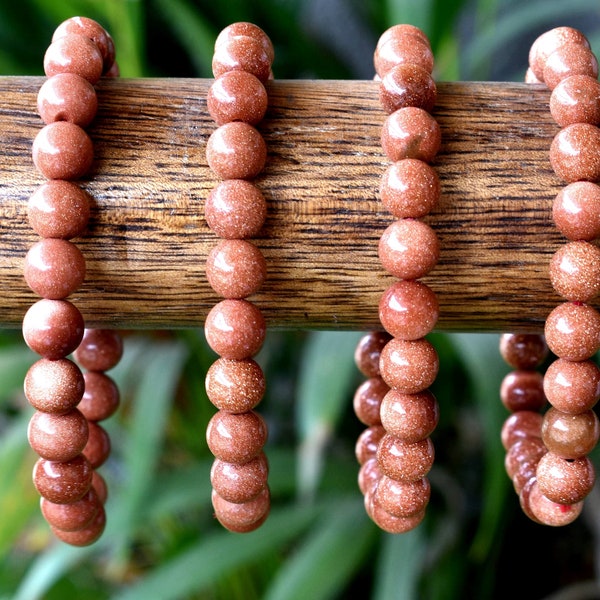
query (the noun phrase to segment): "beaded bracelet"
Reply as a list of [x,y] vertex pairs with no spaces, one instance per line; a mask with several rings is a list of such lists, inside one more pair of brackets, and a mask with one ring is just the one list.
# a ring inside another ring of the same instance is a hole
[[266,325],[260,309],[247,299],[261,289],[266,273],[266,263],[262,252],[247,239],[258,235],[266,217],[266,202],[260,190],[251,182],[265,167],[267,149],[263,137],[255,127],[263,118],[267,109],[268,99],[264,83],[272,76],[271,67],[274,55],[272,43],[263,30],[251,23],[239,22],[228,26],[217,37],[212,65],[215,79],[208,92],[207,104],[210,115],[219,127],[210,136],[206,149],[207,161],[214,174],[222,180],[211,192],[205,204],[205,217],[210,229],[222,238],[209,254],[206,263],[206,275],[212,289],[224,299],[213,307],[205,320],[205,334],[208,344],[220,357],[209,368],[206,379],[207,396],[219,411],[210,419],[207,430],[207,443],[215,458],[211,471],[212,502],[216,518],[227,530],[242,533],[257,529],[267,518],[270,508],[270,490],[267,482],[268,464],[263,448],[267,438],[267,428],[264,420],[254,409],[263,397],[265,389],[264,373],[252,357],[260,350],[265,339]]
[[42,239],[29,249],[25,258],[24,275],[27,284],[41,299],[31,306],[23,318],[22,331],[27,345],[42,357],[29,369],[24,382],[25,395],[36,411],[29,422],[28,437],[31,447],[40,457],[34,467],[33,482],[41,497],[41,511],[57,538],[74,546],[90,545],[100,537],[105,527],[107,488],[103,477],[95,470],[106,461],[110,451],[110,437],[99,423],[113,414],[119,403],[119,392],[113,380],[105,372],[117,364],[122,354],[122,342],[118,333],[106,330],[85,329],[82,314],[67,298],[82,285],[85,275],[85,260],[79,249],[70,240],[84,234],[90,217],[90,197],[75,181],[88,173],[93,161],[93,144],[84,129],[92,122],[98,109],[94,84],[102,77],[119,75],[112,37],[97,22],[85,17],[74,17],[59,24],[44,58],[44,68],[47,79],[40,89],[37,100],[38,112],[46,125],[35,138],[32,150],[34,165],[47,180],[33,193],[28,204],[28,216],[31,227]]
[[[600,181],[600,91],[597,61],[585,36],[579,31],[570,27],[558,27],[539,36],[531,46],[526,82],[543,83],[551,90],[550,109],[553,119],[562,128],[552,141],[549,162],[557,176],[568,185],[558,193],[553,203],[552,214],[555,225],[569,241],[555,252],[548,267],[553,290],[566,301],[552,310],[546,319],[544,336],[521,336],[521,343],[507,335],[501,337],[501,351],[506,361],[523,370],[523,360],[534,367],[543,361],[545,344],[555,357],[541,380],[537,377],[521,378],[525,383],[500,391],[503,402],[516,391],[524,397],[535,397],[532,407],[527,401],[518,406],[506,405],[514,412],[503,427],[503,442],[507,450],[507,471],[513,479],[524,513],[538,523],[556,526],[569,524],[578,517],[595,481],[595,469],[588,456],[596,445],[600,435],[600,426],[593,408],[600,397],[600,369],[590,360],[600,348],[600,315],[589,303],[600,291],[600,250],[591,242],[600,236],[600,187],[594,183]],[[547,398],[551,406],[543,415],[536,416]],[[533,408],[532,415],[520,416],[520,411],[529,412]]]
[[360,386],[354,397],[355,413],[368,427],[357,440],[356,454],[360,467],[359,486],[365,497],[366,511],[379,527],[391,533],[403,533],[416,527],[423,520],[430,495],[428,475],[434,461],[434,448],[430,436],[437,425],[439,414],[437,400],[428,389],[437,376],[439,365],[437,352],[425,336],[432,331],[438,319],[439,307],[435,292],[418,280],[432,270],[439,258],[439,242],[433,229],[422,220],[438,203],[440,192],[439,177],[429,164],[433,161],[441,145],[441,133],[437,121],[429,114],[435,105],[437,90],[432,78],[433,56],[428,39],[419,28],[404,24],[391,27],[379,39],[374,56],[374,65],[380,84],[380,102],[388,116],[383,127],[381,141],[384,152],[393,163],[382,176],[380,194],[383,205],[396,219],[384,232],[379,242],[379,256],[384,270],[399,279],[384,292],[379,305],[379,317],[384,331],[367,334],[360,340],[355,353],[356,365],[369,379]]

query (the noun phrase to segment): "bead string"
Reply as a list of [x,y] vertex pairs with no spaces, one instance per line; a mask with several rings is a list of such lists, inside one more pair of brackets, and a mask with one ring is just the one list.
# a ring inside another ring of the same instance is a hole
[[439,243],[435,232],[422,220],[438,203],[440,192],[439,178],[431,165],[441,145],[441,132],[437,122],[430,113],[435,105],[437,90],[432,78],[433,56],[428,39],[420,29],[404,24],[391,27],[379,39],[374,56],[376,77],[380,82],[379,94],[382,107],[389,114],[383,126],[381,141],[383,150],[392,163],[382,177],[380,194],[383,205],[396,219],[384,232],[379,243],[379,257],[384,269],[398,279],[382,295],[379,306],[379,317],[384,331],[368,334],[360,340],[355,355],[356,365],[369,379],[360,386],[354,398],[355,413],[368,427],[357,441],[356,454],[360,467],[359,486],[365,497],[366,512],[379,527],[390,533],[402,533],[417,527],[423,519],[430,496],[430,485],[427,475],[433,465],[434,449],[430,436],[437,425],[439,414],[437,400],[428,389],[437,376],[439,365],[437,352],[425,336],[432,331],[438,319],[439,309],[436,294],[426,285],[418,280],[432,270],[439,258]]
[[207,94],[207,107],[218,128],[210,135],[206,150],[207,161],[212,171],[221,181],[210,193],[205,206],[205,218],[211,230],[221,239],[209,254],[206,263],[206,276],[213,290],[224,299],[212,308],[205,321],[205,336],[210,347],[220,356],[209,369],[206,379],[207,395],[218,410],[209,422],[206,433],[208,446],[215,457],[211,471],[212,502],[216,518],[229,531],[244,533],[257,529],[266,519],[270,510],[270,492],[267,480],[268,464],[263,448],[267,438],[267,427],[263,418],[254,409],[262,398],[265,390],[264,372],[252,357],[261,349],[265,338],[266,324],[260,309],[246,298],[261,290],[266,274],[266,263],[261,250],[248,240],[258,234],[266,218],[266,204],[263,194],[251,181],[259,175],[265,166],[267,150],[263,137],[256,128],[266,114],[268,99],[264,83],[272,76],[271,67],[274,56],[272,43],[263,30],[251,23],[239,22],[227,26],[216,39],[212,66],[215,79]]
[[[32,153],[34,165],[47,180],[32,195],[28,204],[28,221],[41,239],[29,249],[25,259],[24,276],[28,285],[41,299],[31,306],[24,316],[22,330],[27,345],[42,357],[29,369],[24,382],[25,395],[36,411],[29,422],[28,437],[31,447],[40,457],[34,467],[33,482],[40,495],[41,511],[57,538],[71,545],[82,546],[95,542],[104,531],[106,520],[104,505],[107,495],[106,483],[96,469],[104,463],[110,453],[110,438],[98,422],[112,415],[120,402],[116,384],[103,372],[115,366],[122,354],[122,341],[117,333],[104,330],[85,329],[82,315],[73,303],[66,299],[80,287],[85,277],[85,259],[76,245],[69,240],[84,235],[90,216],[90,197],[74,182],[88,173],[93,161],[93,144],[84,129],[95,117],[98,104],[94,86],[101,76],[118,77],[114,44],[110,35],[97,22],[85,17],[73,17],[58,25],[44,59],[44,69],[47,79],[38,92],[38,111],[45,125],[33,142]],[[75,361],[68,358],[74,352]]]

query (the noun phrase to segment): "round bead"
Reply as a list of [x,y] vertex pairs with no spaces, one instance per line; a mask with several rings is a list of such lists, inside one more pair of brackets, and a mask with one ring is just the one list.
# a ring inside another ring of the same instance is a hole
[[42,458],[38,459],[34,466],[33,475],[33,482],[40,495],[52,502],[60,504],[68,504],[82,499],[91,487],[93,470],[87,459],[81,454],[71,460],[63,462],[49,461]]
[[558,229],[570,240],[583,240],[590,241],[600,236],[600,186],[586,181],[578,181],[565,186],[557,195],[553,204],[553,220]]
[[355,455],[359,464],[362,465],[367,462],[367,461],[376,457],[377,449],[380,441],[386,433],[385,429],[379,425],[375,425],[367,428],[360,434],[355,445]]
[[385,291],[380,300],[379,307],[379,316],[382,326],[393,336],[401,339],[410,340],[419,339],[432,331],[437,321],[439,314],[439,305],[435,293],[426,285],[417,281],[400,281],[393,284]]
[[550,160],[553,170],[564,182],[571,183],[577,181],[590,181],[594,182],[600,180],[600,128],[586,123],[576,123],[561,129],[553,139],[550,150]]
[[34,231],[42,238],[53,238],[70,239],[81,235],[87,227],[90,215],[90,199],[88,194],[77,185],[69,181],[57,180],[50,180],[42,184],[31,196],[28,203],[28,215],[29,223]]
[[516,369],[525,370],[533,369],[540,365],[546,358],[548,354],[548,348],[543,335],[537,334],[528,334],[506,333],[501,335],[499,344],[500,352],[505,362]]
[[103,60],[102,55],[98,47],[94,42],[84,35],[73,33],[68,33],[54,40],[47,49],[44,58],[44,72],[49,77],[62,73],[70,73],[75,74],[87,80],[93,85],[100,79],[103,69]]
[[505,450],[508,450],[513,444],[522,439],[530,437],[536,437],[540,439],[543,420],[542,414],[538,412],[530,410],[518,410],[509,416],[504,422],[501,431],[501,441]]
[[260,190],[250,182],[240,179],[229,179],[221,182],[213,188],[206,200],[205,207],[205,217],[208,225],[219,237],[229,239],[242,239],[254,237],[259,233],[265,221],[267,212],[267,205],[264,197]]
[[525,514],[535,522],[541,524],[557,527],[568,525],[577,519],[581,513],[583,508],[583,502],[570,505],[561,504],[553,502],[543,495],[535,478],[525,487],[524,487],[520,495],[520,502]]
[[378,252],[380,261],[384,269],[399,279],[417,279],[424,276],[432,270],[438,262],[440,254],[440,245],[436,234],[430,226],[420,221],[412,219],[402,219],[394,222],[386,228],[379,241]]
[[530,464],[537,465],[542,456],[546,454],[547,450],[541,438],[536,436],[528,436],[516,441],[511,445],[506,454],[504,463],[506,472],[511,479],[524,464]]
[[25,257],[24,274],[25,281],[32,290],[41,297],[57,300],[65,298],[78,289],[84,280],[86,271],[86,261],[78,247],[69,241],[60,239],[46,238],[36,243],[30,248]]
[[108,488],[106,482],[102,476],[98,471],[94,470],[93,469],[92,486],[96,492],[101,503],[104,504],[106,503],[108,496]]
[[243,503],[254,499],[267,486],[268,466],[266,456],[262,453],[250,461],[243,464],[230,463],[216,459],[213,463],[210,475],[211,484],[216,492],[225,500],[235,503]]
[[380,505],[383,510],[395,517],[407,518],[424,511],[429,502],[431,489],[430,483],[426,477],[413,481],[398,481],[383,474],[372,494],[373,503]]
[[376,456],[371,458],[362,464],[359,470],[358,479],[358,484],[360,489],[363,494],[366,494],[369,490],[373,490],[383,475],[379,468]]
[[527,68],[526,73],[524,79],[525,83],[532,84],[542,84],[543,82],[538,79],[531,68]]
[[206,149],[206,157],[209,166],[216,175],[222,179],[251,179],[257,176],[263,169],[266,163],[267,149],[265,142],[261,134],[252,126],[242,122],[232,122],[221,126],[214,131],[209,138]]
[[573,459],[580,458],[588,454],[596,447],[600,434],[600,427],[597,416],[592,409],[578,414],[568,414],[551,407],[544,415],[542,430],[542,438],[549,451],[565,459]]
[[67,358],[52,360],[42,358],[34,363],[29,369],[24,379],[24,392],[29,402],[35,409],[48,413],[59,414],[68,412],[77,406],[81,399],[84,392],[84,377],[76,364]]
[[219,126],[232,121],[242,121],[251,125],[257,125],[263,118],[266,112],[268,104],[268,97],[264,85],[253,74],[243,71],[230,71],[217,78],[209,89],[207,96],[207,107],[212,118]]
[[551,351],[558,357],[573,361],[580,361],[588,359],[600,349],[600,314],[589,305],[566,302],[553,309],[546,319],[545,328],[546,341]]
[[503,378],[500,388],[500,397],[502,402],[506,409],[512,412],[517,411],[529,410],[538,411],[542,409],[546,403],[546,399],[543,388],[543,378],[542,374],[536,371],[522,370],[516,370],[509,373]]
[[120,405],[120,395],[119,390],[115,382],[108,376],[102,372],[88,371],[83,376],[85,383],[85,390],[78,406],[78,408],[89,421],[102,421],[112,416]]
[[380,373],[379,365],[381,352],[385,346],[392,338],[387,332],[381,331],[370,332],[362,336],[356,347],[354,355],[354,360],[357,367],[362,374],[369,378],[374,377],[379,377]]
[[123,352],[123,344],[121,336],[117,331],[106,329],[86,329],[82,340],[75,352],[75,358],[82,367],[91,371],[106,371],[112,369],[121,359]]
[[206,317],[205,326],[205,336],[208,344],[216,353],[225,358],[236,360],[252,357],[259,351],[263,344],[266,333],[266,323],[260,310],[253,304],[245,300],[231,299],[226,299],[214,306]]
[[407,36],[415,36],[422,42],[429,46],[430,44],[428,37],[419,27],[409,24],[400,23],[402,24],[395,24],[384,31],[379,38],[377,44],[376,48],[380,47],[392,38],[404,39],[411,38]]
[[103,506],[101,503],[95,516],[90,523],[85,527],[76,531],[65,531],[52,527],[52,531],[55,536],[62,541],[70,545],[78,547],[88,546],[96,542],[101,536],[104,531],[106,524],[106,514]]
[[76,349],[82,338],[84,330],[84,323],[82,315],[74,305],[65,300],[56,300],[42,299],[31,306],[25,314],[22,327],[24,340],[30,349],[44,357],[52,360],[64,358]]
[[358,419],[364,424],[368,426],[377,425],[381,425],[380,412],[380,408],[382,400],[389,389],[380,377],[374,377],[366,380],[357,388],[353,398],[353,405],[354,411]]
[[391,161],[397,161],[408,158],[413,158],[429,163],[433,161],[441,146],[441,129],[436,120],[425,110],[415,107],[407,107],[398,110],[388,116],[383,125],[381,137],[381,144],[385,153]]
[[93,148],[92,141],[84,130],[77,125],[64,121],[58,121],[45,126],[36,136],[33,143],[32,155],[35,166],[42,175],[48,179],[74,180],[80,178],[88,172],[93,162]]
[[559,47],[551,54],[547,58],[543,74],[545,83],[550,90],[554,90],[557,85],[563,80],[574,75],[585,75],[594,78],[598,78],[598,63],[592,51],[587,47],[583,45],[575,43],[568,43]]
[[428,43],[422,41],[419,37],[412,35],[413,36],[400,37],[394,36],[377,45],[374,55],[374,65],[376,73],[383,79],[388,72],[397,65],[414,65],[424,70],[426,73],[431,74],[434,66],[434,57],[431,48]]
[[211,419],[208,424],[206,434],[207,443],[210,450],[215,457],[225,462],[240,464],[250,461],[260,453],[267,440],[267,427],[263,418],[254,411],[238,414],[229,413],[224,411],[218,411]]
[[517,494],[521,494],[521,491],[533,480],[535,481],[536,476],[537,464],[540,461],[534,460],[536,461],[526,461],[518,465],[516,471],[512,476],[513,488]]
[[596,78],[585,75],[573,75],[561,80],[553,90],[550,99],[550,108],[551,114],[556,123],[561,127],[577,123],[588,123],[594,125],[600,125],[600,84]]
[[385,112],[389,114],[399,109],[411,106],[421,108],[430,113],[435,106],[437,95],[437,88],[429,72],[414,64],[399,64],[388,70],[381,80],[379,95],[380,102]]
[[434,169],[425,162],[417,159],[409,158],[392,163],[383,175],[381,180],[380,193],[381,200],[385,208],[395,217],[399,219],[408,218],[420,218],[430,213],[437,205],[440,195],[440,185],[439,178]]
[[216,45],[212,60],[212,69],[214,77],[218,78],[229,71],[243,71],[251,74],[264,83],[269,79],[271,68],[271,59],[261,41],[249,36],[239,35],[223,41]]
[[111,448],[111,443],[110,438],[106,430],[100,424],[93,422],[89,422],[89,439],[83,451],[84,456],[87,458],[93,468],[96,469],[103,465],[109,457]]
[[550,263],[550,279],[555,291],[567,300],[581,302],[587,302],[594,298],[600,290],[600,249],[591,243],[584,241],[574,241],[563,245],[555,252]]
[[209,399],[218,409],[234,413],[242,413],[253,409],[261,400],[265,392],[266,383],[264,374],[261,368],[253,359],[231,360],[224,358],[219,358],[208,369],[205,382],[206,391]]
[[543,382],[545,395],[550,403],[557,409],[563,412],[574,414],[584,412],[594,407],[600,397],[600,368],[591,360],[574,362],[560,358],[551,363],[546,371]]
[[30,419],[28,429],[28,438],[31,448],[41,457],[50,461],[69,461],[80,454],[88,441],[88,422],[78,409],[73,409],[67,413],[59,414],[48,413],[37,411]]
[[425,477],[432,467],[434,460],[434,447],[430,437],[413,443],[405,442],[390,434],[386,434],[380,441],[377,451],[377,459],[382,473],[397,481],[415,481]]
[[394,388],[401,392],[411,394],[423,391],[435,381],[439,368],[439,359],[435,348],[425,339],[410,341],[393,339],[386,345],[381,354],[380,364],[381,376],[390,388]]
[[550,500],[557,503],[570,505],[581,501],[590,493],[595,481],[595,471],[593,465],[587,456],[572,460],[565,459],[552,452],[547,452],[539,461],[536,476],[540,491]]
[[41,118],[47,124],[57,121],[68,121],[84,128],[90,124],[96,115],[98,104],[97,96],[93,85],[87,80],[72,73],[61,73],[46,80],[39,90],[37,98],[37,108]]
[[228,530],[237,533],[246,533],[254,530],[260,526],[264,521],[270,510],[270,491],[267,485],[254,499],[247,502],[241,503],[234,503],[224,500],[216,491],[212,491],[211,499],[217,520]]
[[44,498],[40,498],[40,508],[43,515],[47,522],[54,528],[64,531],[76,531],[87,527],[95,517],[102,503],[101,503],[95,489],[92,488],[78,501],[68,504],[56,504]]
[[365,495],[365,507],[369,515],[377,526],[384,531],[391,534],[400,534],[405,533],[414,529],[422,522],[425,516],[425,510],[410,517],[396,517],[387,512],[377,503],[373,501],[371,492]]
[[228,42],[233,38],[241,36],[250,37],[260,42],[271,63],[274,57],[274,49],[271,41],[267,34],[258,26],[250,22],[241,21],[230,24],[222,30],[217,37],[214,45],[215,49]]
[[392,388],[383,399],[380,410],[381,422],[387,433],[395,436],[406,443],[415,443],[428,437],[435,429],[439,420],[439,407],[435,396],[428,390],[413,394],[404,394]]

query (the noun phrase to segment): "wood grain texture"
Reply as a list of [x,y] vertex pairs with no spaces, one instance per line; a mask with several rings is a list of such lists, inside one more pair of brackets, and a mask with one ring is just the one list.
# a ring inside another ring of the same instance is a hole
[[[205,98],[211,79],[122,79],[98,83],[100,111],[89,131],[96,147],[93,173],[81,183],[94,197],[93,217],[87,236],[76,240],[89,264],[86,282],[72,297],[90,326],[129,328],[176,328],[200,326],[218,298],[206,283],[204,259],[216,240],[203,219],[203,201],[217,181],[205,161],[205,144],[215,126],[207,112]],[[297,81],[276,81],[269,84],[270,110],[260,127],[269,148],[268,167],[256,181],[268,199],[269,217],[256,244],[264,251],[269,270],[264,290],[252,297],[273,328],[368,329],[378,326],[377,303],[382,292],[393,279],[378,266],[377,241],[391,220],[378,201],[379,179],[389,162],[380,149],[379,136],[385,115],[379,107],[377,83],[370,81]],[[562,185],[550,169],[547,149],[558,130],[548,111],[549,92],[542,86],[496,83],[439,83],[436,115],[443,132],[443,146],[434,165],[441,177],[443,196],[438,208],[427,219],[441,239],[441,261],[424,280],[437,292],[441,308],[439,331],[541,331],[545,316],[560,300],[549,284],[547,266],[553,252],[564,241],[551,222],[551,204]],[[37,299],[22,280],[23,257],[37,238],[28,225],[26,206],[29,196],[43,180],[31,161],[31,143],[43,125],[36,111],[36,94],[44,78],[34,77],[0,77],[0,132],[3,148],[0,175],[0,327],[19,327],[26,309]]]

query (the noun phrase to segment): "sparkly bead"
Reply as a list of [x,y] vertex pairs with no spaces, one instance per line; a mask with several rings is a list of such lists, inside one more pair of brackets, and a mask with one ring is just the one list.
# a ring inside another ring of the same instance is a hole
[[258,26],[250,22],[242,22],[233,23],[224,28],[218,35],[214,45],[215,49],[228,42],[232,39],[239,36],[250,37],[258,41],[267,55],[270,63],[274,58],[274,49],[271,41],[267,34]]
[[218,411],[211,419],[208,424],[206,434],[207,443],[210,450],[215,457],[225,462],[240,464],[250,461],[260,453],[267,440],[267,427],[263,418],[254,411],[238,414],[229,413],[224,411]]
[[545,328],[546,341],[551,351],[558,357],[573,361],[580,361],[588,359],[600,349],[600,314],[589,305],[566,302],[553,309],[546,319]]
[[102,421],[112,416],[117,409],[120,403],[120,394],[117,386],[111,378],[102,372],[89,371],[84,373],[85,389],[83,396],[78,406],[78,408],[89,421]]
[[380,377],[374,377],[366,380],[357,388],[353,398],[353,405],[354,411],[358,419],[364,424],[368,426],[377,425],[381,425],[380,412],[381,403],[385,395],[390,390]]
[[533,480],[535,481],[538,460],[534,461],[526,461],[518,464],[516,472],[513,473],[512,478],[513,487],[518,496],[524,488]]
[[205,207],[205,217],[208,225],[219,237],[229,239],[243,239],[257,236],[264,224],[267,212],[266,200],[260,190],[250,182],[239,179],[229,179],[219,183],[210,193],[206,200]]
[[93,470],[87,459],[81,454],[69,461],[61,462],[46,460],[42,458],[38,459],[34,466],[33,475],[33,482],[40,495],[52,502],[60,504],[66,504],[77,501],[84,497],[91,487]]
[[392,38],[410,40],[410,36],[414,36],[430,47],[430,43],[428,38],[424,31],[414,25],[401,23],[402,24],[395,24],[384,31],[379,38],[377,44],[376,48],[378,48],[384,44]]
[[524,487],[520,495],[520,500],[524,513],[535,522],[541,524],[558,527],[568,525],[577,519],[582,512],[583,502],[569,505],[552,502],[542,494],[536,479],[533,479],[528,486]]
[[551,115],[560,128],[575,123],[588,123],[594,125],[600,125],[600,84],[596,78],[585,75],[573,75],[561,80],[553,90],[550,99],[550,107]]
[[81,235],[87,227],[90,215],[90,199],[88,194],[77,185],[69,181],[57,180],[50,180],[42,184],[31,196],[28,203],[28,217],[31,227],[40,237],[51,238],[70,239]]
[[205,385],[207,394],[211,402],[219,409],[234,413],[242,413],[252,409],[261,401],[265,391],[265,377],[261,368],[253,359],[231,360],[224,358],[219,358],[208,368]]
[[538,79],[531,68],[527,68],[526,73],[524,79],[525,83],[532,84],[539,84],[544,83]]
[[84,330],[84,335],[82,340],[75,352],[75,358],[82,367],[91,371],[106,371],[112,369],[121,359],[123,352],[123,344],[121,336],[117,331],[106,329],[91,329],[89,328]]
[[31,448],[41,457],[50,461],[69,461],[81,453],[88,440],[88,422],[78,409],[74,409],[66,413],[55,414],[38,411],[30,418],[28,429],[28,438]]
[[65,531],[76,531],[87,527],[93,520],[102,504],[95,490],[92,488],[78,501],[68,504],[56,504],[44,498],[40,498],[40,508],[43,515],[46,520],[52,527]]
[[399,109],[411,106],[421,108],[430,113],[435,106],[437,95],[437,88],[429,72],[414,64],[399,64],[388,70],[381,80],[379,95],[380,103],[386,113],[390,114]]
[[96,492],[101,503],[101,504],[105,504],[107,500],[108,496],[108,490],[107,485],[103,477],[99,473],[98,471],[94,470],[92,480],[92,487]]
[[590,241],[600,236],[600,186],[586,181],[580,181],[569,184],[558,193],[553,204],[553,220],[558,229],[570,240],[583,240]]
[[75,531],[65,531],[52,527],[52,531],[55,536],[62,541],[70,545],[78,547],[88,546],[96,542],[101,536],[104,531],[106,524],[106,515],[104,507],[101,503],[97,512],[90,524],[83,528]]
[[561,129],[553,139],[550,150],[550,160],[553,170],[564,182],[571,183],[577,181],[590,181],[594,182],[600,180],[600,128],[586,123],[576,123]]
[[398,65],[414,65],[424,70],[426,73],[431,74],[434,63],[434,59],[432,51],[428,43],[423,42],[416,36],[409,36],[405,37],[392,37],[377,46],[374,55],[374,65],[376,73],[383,79],[388,72],[394,67]]
[[534,369],[544,361],[548,354],[548,348],[543,336],[538,334],[528,334],[506,333],[501,335],[499,347],[501,355],[506,363],[516,369],[525,370]]
[[425,390],[435,381],[439,368],[439,359],[435,348],[425,339],[410,341],[392,339],[385,347],[381,354],[380,364],[381,376],[388,386],[408,394],[416,393]]
[[266,323],[260,310],[253,304],[245,300],[231,299],[226,299],[215,305],[210,311],[206,318],[205,325],[205,336],[209,345],[216,353],[225,358],[237,360],[251,357],[259,351],[263,344],[266,332]]
[[263,118],[266,112],[268,104],[268,97],[263,83],[250,73],[243,71],[230,71],[217,78],[209,89],[207,96],[207,107],[212,118],[219,126],[232,121],[242,121],[251,125],[257,125]]
[[583,241],[574,241],[563,245],[556,251],[551,260],[549,269],[551,282],[556,292],[563,296],[566,300],[581,302],[588,302],[595,297],[600,289],[600,249],[591,243]]
[[559,358],[551,363],[546,371],[543,382],[545,395],[550,403],[557,409],[563,412],[574,414],[584,412],[594,407],[600,397],[600,369],[595,362],[588,360],[575,362]]
[[53,360],[63,358],[73,352],[80,342],[84,331],[84,323],[82,315],[74,305],[65,300],[56,300],[42,299],[31,306],[24,315],[22,330],[26,344],[35,352],[46,358]]
[[506,409],[512,412],[517,411],[529,410],[538,411],[542,409],[546,403],[546,399],[543,388],[543,378],[542,374],[536,371],[522,370],[517,370],[509,373],[503,378],[500,388],[500,397],[502,402]]
[[426,477],[413,481],[398,481],[383,474],[373,492],[373,502],[380,505],[383,510],[395,517],[401,517],[405,518],[410,517],[425,510],[430,498],[431,487],[429,481]]
[[385,346],[392,338],[387,332],[377,331],[370,332],[362,336],[356,347],[354,355],[354,360],[357,367],[362,374],[369,378],[374,377],[379,377],[380,373],[380,369],[379,365],[381,352]]
[[44,72],[49,77],[62,73],[70,73],[75,74],[89,81],[92,85],[98,82],[102,74],[103,68],[103,58],[97,45],[85,35],[68,33],[58,38],[52,42],[46,51],[44,58]]
[[563,80],[574,75],[585,75],[594,78],[598,78],[598,63],[592,51],[588,48],[580,44],[573,43],[569,43],[561,46],[548,56],[543,73],[545,83],[550,90],[554,90],[557,85]]
[[37,101],[38,112],[43,121],[47,124],[57,121],[68,121],[84,128],[90,124],[96,115],[98,104],[96,92],[92,84],[80,76],[70,73],[62,73],[47,79],[38,92]]
[[440,253],[439,241],[436,234],[430,226],[420,221],[412,219],[402,219],[394,222],[386,228],[381,237],[379,243],[378,252],[380,261],[384,269],[399,279],[417,279],[422,277],[434,268],[439,259]]
[[382,295],[379,305],[379,316],[382,326],[394,337],[407,340],[414,340],[423,337],[432,331],[437,321],[439,314],[439,305],[435,293],[426,285],[417,281],[400,281],[391,285]]
[[30,288],[37,294],[42,297],[56,300],[65,298],[78,289],[84,280],[86,269],[85,259],[77,246],[68,241],[60,239],[45,238],[36,243],[30,248],[25,257],[24,278]]
[[380,441],[377,451],[377,459],[382,473],[397,481],[415,481],[425,477],[432,467],[434,460],[434,447],[430,438],[411,443],[405,442],[390,434],[386,434]]
[[368,512],[377,526],[384,531],[391,534],[400,534],[405,533],[414,529],[422,522],[425,516],[425,510],[410,517],[396,517],[390,514],[376,503],[371,501],[372,506]]
[[422,440],[429,436],[435,429],[439,420],[439,407],[435,396],[428,390],[413,394],[404,394],[392,388],[383,399],[380,410],[381,422],[387,433],[395,436],[406,443],[414,443]]
[[211,484],[216,492],[225,500],[235,503],[243,503],[251,500],[260,494],[267,484],[268,466],[266,456],[262,453],[250,461],[243,464],[230,463],[216,459],[213,463],[210,475]]
[[510,415],[504,422],[501,431],[501,441],[506,451],[515,443],[519,440],[529,437],[536,437],[541,438],[541,432],[543,420],[542,414],[538,412],[530,410],[519,410]]
[[383,125],[381,137],[381,144],[385,153],[391,161],[397,161],[408,158],[413,158],[429,163],[433,161],[441,146],[441,129],[435,118],[423,109],[415,107],[407,107],[398,110],[388,116]]
[[93,422],[89,422],[89,437],[88,442],[84,448],[83,453],[90,463],[92,468],[96,469],[103,465],[109,457],[111,448],[111,443],[110,438],[106,430],[100,424]]
[[262,135],[252,126],[241,122],[232,122],[221,126],[213,132],[209,138],[206,149],[206,157],[209,166],[216,175],[222,179],[251,179],[257,176],[263,169],[266,163],[267,149]]
[[528,436],[518,440],[510,446],[505,456],[505,469],[509,477],[512,478],[519,468],[525,463],[530,463],[537,465],[542,456],[546,454],[547,450],[541,438],[536,436]]
[[440,195],[440,185],[439,178],[435,170],[426,163],[420,160],[408,158],[391,164],[382,176],[380,191],[381,200],[385,208],[395,217],[399,219],[408,218],[420,218],[430,213],[437,205]]
[[597,416],[592,409],[578,414],[568,414],[551,407],[544,415],[542,430],[542,438],[549,451],[565,459],[573,459],[580,458],[588,454],[596,447],[600,434],[600,427]]
[[239,35],[230,38],[216,45],[212,60],[212,69],[214,77],[218,78],[229,71],[243,71],[251,74],[264,83],[269,79],[271,68],[271,59],[261,42],[253,37]]
[[217,520],[228,530],[237,533],[247,533],[259,527],[264,521],[270,510],[270,491],[267,485],[254,499],[247,502],[241,503],[234,503],[224,500],[216,491],[212,491],[211,499]]
[[48,413],[58,414],[67,413],[78,405],[84,392],[84,378],[78,366],[67,358],[61,358],[57,360],[42,358],[34,363],[29,369],[24,380],[24,392],[29,402],[35,409]]
[[371,458],[362,464],[359,470],[358,481],[359,488],[363,494],[366,494],[368,490],[373,490],[383,475],[379,468],[378,462],[375,455],[375,457]]
[[362,465],[367,462],[367,461],[376,457],[377,449],[380,441],[386,433],[385,429],[379,425],[375,425],[367,428],[360,434],[355,445],[355,455],[359,464]]
[[595,473],[593,465],[587,456],[572,460],[564,459],[552,452],[547,452],[539,461],[536,476],[539,488],[543,495],[554,502],[562,504],[574,504],[581,501],[590,493],[595,481]]
[[64,121],[58,121],[45,126],[36,136],[33,143],[32,155],[35,166],[42,175],[49,179],[75,180],[80,178],[88,172],[93,162],[93,146],[91,140],[85,131],[77,125]]

